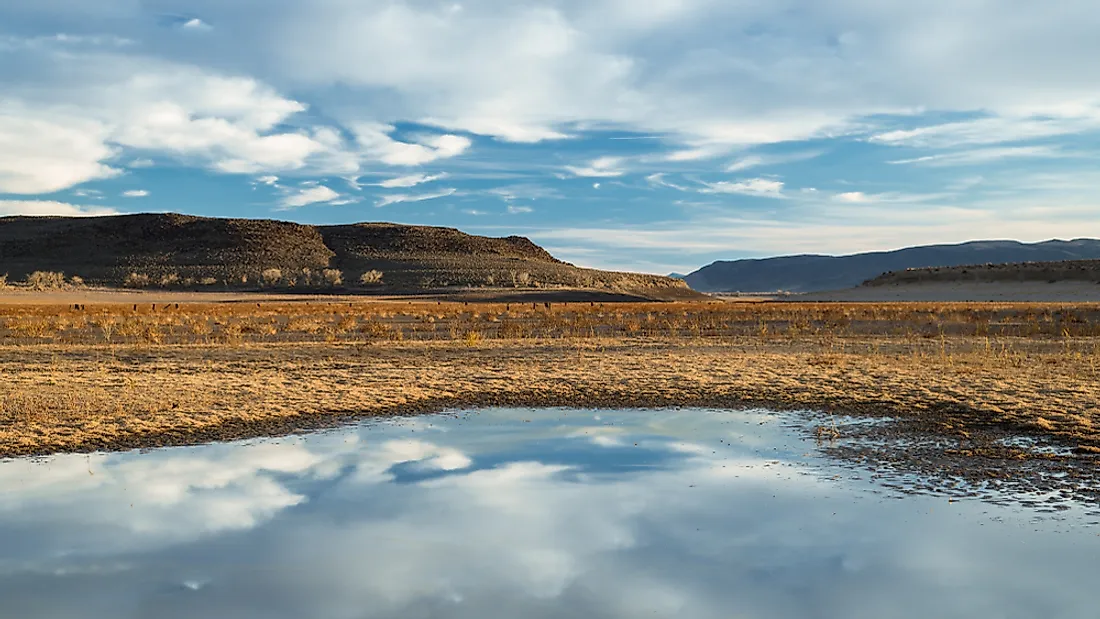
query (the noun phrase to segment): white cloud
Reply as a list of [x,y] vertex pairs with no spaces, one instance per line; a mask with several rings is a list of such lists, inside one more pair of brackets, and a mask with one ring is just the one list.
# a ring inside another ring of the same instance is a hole
[[400,166],[415,166],[460,155],[470,148],[472,141],[466,137],[447,134],[443,135],[421,136],[418,141],[412,143],[395,140],[389,135],[396,129],[392,126],[375,123],[358,123],[352,129],[363,153],[368,157],[389,165]]
[[586,166],[565,166],[565,169],[577,177],[617,177],[622,175],[626,172],[622,168],[623,158],[606,156],[593,160]]
[[448,174],[442,173],[434,175],[417,174],[388,179],[376,184],[384,188],[406,188],[446,178]]
[[758,167],[778,165],[812,159],[823,155],[822,151],[805,151],[792,153],[772,155],[749,155],[732,162],[725,167],[725,171],[730,172],[738,172]]
[[487,214],[487,212],[481,210],[473,209],[464,209],[462,212],[465,214],[475,216],[482,216]]
[[280,206],[285,209],[295,208],[317,203],[334,203],[341,198],[341,194],[323,185],[316,185],[312,186],[308,186],[291,191],[280,200]]
[[945,148],[1002,143],[1055,137],[1088,131],[1100,130],[1100,108],[1094,108],[1084,116],[1047,118],[1027,117],[995,117],[948,123],[903,130],[897,130],[875,134],[868,139],[872,142],[889,145],[925,148]]
[[699,193],[716,194],[740,194],[753,196],[779,198],[783,197],[784,182],[762,178],[749,179],[751,180],[735,182],[724,181],[712,183],[704,183],[705,188],[699,189]]
[[264,175],[266,176],[261,176],[254,179],[256,183],[271,186],[277,186],[280,177],[273,175]]
[[1019,146],[1015,147],[1001,147],[981,148],[956,152],[944,153],[900,160],[888,161],[889,164],[920,164],[934,166],[977,165],[1008,159],[1033,158],[1055,158],[1068,157],[1066,153],[1054,147],[1046,146]]
[[511,204],[507,206],[507,212],[511,214],[521,214],[532,213],[534,209],[532,207],[519,205],[511,205]]
[[186,30],[200,32],[207,32],[212,30],[212,26],[197,17],[189,19],[181,24],[179,28]]
[[666,181],[664,173],[657,173],[646,176],[646,180],[650,185],[658,187],[665,187],[683,191],[690,191],[687,187]]
[[874,198],[862,192],[855,191],[853,192],[848,192],[836,194],[834,197],[835,200],[840,202],[857,203],[864,203],[875,202]]
[[601,183],[597,182],[592,184],[593,189],[600,189],[601,185]]
[[132,198],[147,197],[151,193],[147,190],[129,190],[122,192],[121,196]]
[[139,158],[133,160],[126,164],[128,168],[135,169],[148,168],[153,167],[156,165],[154,160],[147,158]]
[[33,216],[101,216],[117,214],[116,210],[110,208],[76,205],[57,201],[39,200],[0,200],[0,216],[12,216],[16,215]]
[[0,99],[0,192],[19,194],[38,194],[55,192],[89,181],[111,178],[121,174],[121,170],[104,163],[116,155],[117,149],[105,143],[110,130],[105,124],[94,120],[57,113],[53,114],[8,106]]
[[376,206],[380,207],[398,203],[425,201],[455,195],[458,189],[452,188],[447,188],[437,192],[417,194],[396,194],[384,195],[376,202]]

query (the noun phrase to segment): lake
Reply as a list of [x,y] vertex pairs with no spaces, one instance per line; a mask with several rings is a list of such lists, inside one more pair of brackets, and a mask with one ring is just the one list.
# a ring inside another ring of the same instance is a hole
[[1068,502],[1055,509],[907,491],[904,480],[886,480],[823,455],[798,414],[763,411],[664,410],[647,411],[497,409],[377,421],[301,436],[146,451],[0,461],[0,616],[24,619],[70,617],[119,619],[152,617],[315,618],[505,617],[896,618],[1084,618],[1099,614],[1100,528],[1094,505]]

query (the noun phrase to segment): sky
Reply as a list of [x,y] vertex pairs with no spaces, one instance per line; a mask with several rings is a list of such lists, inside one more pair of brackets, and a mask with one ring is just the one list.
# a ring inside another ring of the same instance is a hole
[[75,215],[170,211],[209,216],[274,218],[317,224],[381,221],[450,226],[475,234],[528,236],[562,259],[584,266],[656,273],[688,272],[715,260],[802,253],[843,253],[982,239],[1038,240],[1100,237],[1100,36],[1100,6],[1093,0],[925,0],[470,0],[18,0],[0,3],[0,215]]

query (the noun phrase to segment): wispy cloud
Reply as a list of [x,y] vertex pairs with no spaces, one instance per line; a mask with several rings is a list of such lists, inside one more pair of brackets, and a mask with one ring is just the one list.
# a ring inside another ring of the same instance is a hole
[[910,129],[883,132],[870,136],[869,141],[878,144],[927,148],[950,148],[1048,138],[1095,130],[1100,130],[1100,115],[1094,111],[1086,115],[1048,118],[992,117],[940,124]]
[[448,188],[437,192],[416,194],[393,194],[382,196],[374,205],[381,207],[393,204],[411,202],[417,202],[441,198],[457,194],[457,189],[453,188]]
[[687,187],[672,183],[665,180],[666,173],[655,173],[646,177],[646,181],[652,186],[659,187],[665,187],[683,191],[687,191],[691,190]]
[[565,169],[576,177],[616,177],[621,176],[626,172],[621,167],[624,160],[620,157],[601,157],[591,161],[587,166],[565,166]]
[[697,191],[701,193],[710,194],[738,194],[761,197],[778,198],[784,197],[783,191],[784,187],[784,182],[763,178],[755,178],[750,180],[735,182],[724,181],[712,183],[704,183],[705,187]]
[[385,188],[406,188],[442,179],[447,178],[447,174],[441,173],[436,175],[416,174],[398,177],[385,180],[376,185]]
[[121,193],[122,197],[135,198],[146,197],[150,195],[150,192],[146,190],[128,190]]
[[314,185],[293,190],[282,198],[279,204],[282,209],[288,209],[295,208],[317,203],[334,203],[342,198],[341,194],[324,185]]
[[100,216],[113,215],[119,212],[112,208],[85,206],[56,201],[40,200],[0,200],[0,216],[12,216],[16,215],[33,216]]
[[507,212],[511,214],[521,214],[532,213],[534,209],[532,207],[519,205],[511,205],[511,204],[507,206]]
[[1001,147],[983,148],[947,153],[943,153],[907,159],[888,161],[887,163],[896,165],[905,164],[917,164],[933,166],[977,165],[1008,159],[1029,158],[1062,158],[1072,156],[1057,148],[1049,146],[1019,146],[1017,147]]
[[188,19],[180,24],[180,29],[196,32],[206,32],[213,29],[211,25],[201,19],[193,16],[192,18]]
[[732,162],[725,167],[725,171],[730,172],[738,172],[754,168],[786,164],[813,159],[822,155],[824,151],[806,151],[794,153],[765,155],[763,154],[745,156]]
[[831,199],[835,202],[851,204],[911,203],[930,202],[950,197],[952,194],[944,193],[914,194],[899,192],[887,192],[870,194],[859,191],[854,191],[834,194]]
[[393,139],[390,134],[396,130],[394,126],[376,123],[359,123],[353,126],[352,130],[364,154],[389,165],[402,166],[416,166],[442,159],[455,157],[467,151],[472,145],[472,141],[467,137],[447,134],[419,136],[412,143]]

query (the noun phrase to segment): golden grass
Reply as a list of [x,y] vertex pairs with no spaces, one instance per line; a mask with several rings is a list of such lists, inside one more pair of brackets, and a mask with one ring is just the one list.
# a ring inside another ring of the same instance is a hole
[[219,304],[67,307],[0,306],[0,455],[185,443],[289,431],[349,416],[405,413],[456,405],[543,405],[638,406],[703,404],[729,406],[749,404],[917,417],[954,432],[990,423],[1055,438],[1087,450],[1100,448],[1100,307],[1094,305],[978,304],[553,304],[482,305],[409,303]]

